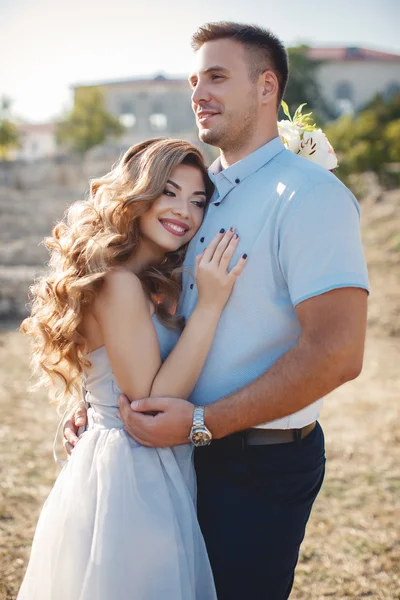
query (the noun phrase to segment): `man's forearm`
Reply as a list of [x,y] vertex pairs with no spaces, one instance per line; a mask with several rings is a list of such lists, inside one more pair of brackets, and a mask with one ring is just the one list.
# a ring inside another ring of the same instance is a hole
[[206,407],[205,421],[215,438],[220,438],[238,431],[290,415],[304,408],[346,382],[358,376],[359,370],[353,368],[343,352],[329,352],[325,349],[317,348],[306,340],[301,342],[286,353],[266,372],[256,380],[234,393]]

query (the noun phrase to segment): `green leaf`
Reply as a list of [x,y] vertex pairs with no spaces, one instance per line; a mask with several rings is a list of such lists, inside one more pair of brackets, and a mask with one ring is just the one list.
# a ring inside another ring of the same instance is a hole
[[292,119],[290,115],[289,108],[287,104],[283,99],[281,102],[281,104],[284,114],[290,119],[288,120],[292,121]]
[[294,122],[295,120],[295,123],[298,118],[302,117],[302,108],[308,103],[302,103],[297,109],[293,118]]

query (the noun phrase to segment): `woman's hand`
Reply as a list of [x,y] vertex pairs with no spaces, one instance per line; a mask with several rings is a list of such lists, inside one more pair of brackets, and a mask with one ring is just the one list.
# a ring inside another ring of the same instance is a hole
[[239,236],[236,232],[236,228],[232,228],[227,231],[221,230],[205,250],[196,259],[196,266],[195,273],[198,290],[198,306],[208,309],[222,311],[229,298],[236,280],[243,270],[246,263],[247,255],[243,254],[239,259],[235,266],[228,272],[228,267],[239,241]]

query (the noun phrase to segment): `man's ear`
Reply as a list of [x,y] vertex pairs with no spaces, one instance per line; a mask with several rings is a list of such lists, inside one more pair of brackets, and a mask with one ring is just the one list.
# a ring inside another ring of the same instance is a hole
[[270,103],[273,98],[276,103],[276,98],[278,97],[279,89],[279,83],[276,74],[271,70],[265,70],[260,76],[260,83],[261,97],[262,103]]

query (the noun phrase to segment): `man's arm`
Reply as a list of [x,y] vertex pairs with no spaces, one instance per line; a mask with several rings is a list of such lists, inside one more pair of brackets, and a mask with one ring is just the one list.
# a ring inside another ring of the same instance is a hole
[[286,353],[262,376],[250,384],[219,402],[207,406],[205,414],[207,425],[217,439],[236,431],[281,418],[299,411],[348,381],[354,379],[360,374],[362,367],[366,327],[367,305],[367,292],[359,288],[343,288],[333,290],[301,302],[295,309],[302,328],[302,333],[298,344]]
[[87,422],[87,411],[82,401],[79,406],[74,408],[69,415],[68,415],[63,427],[64,443],[64,448],[69,455],[79,440],[78,435],[78,431],[80,427],[84,427]]
[[[302,330],[298,344],[287,352],[258,379],[229,396],[207,406],[205,413],[205,422],[215,438],[221,438],[234,432],[283,417],[297,412],[346,382],[357,377],[362,367],[366,327],[367,305],[367,293],[364,289],[347,287],[332,290],[298,303],[296,311]],[[121,398],[121,416],[130,435],[140,443],[151,446],[168,446],[186,443],[192,422],[193,408],[182,400],[169,398],[150,398],[137,401],[130,406],[126,398]],[[161,411],[155,416],[141,414],[145,411]]]

